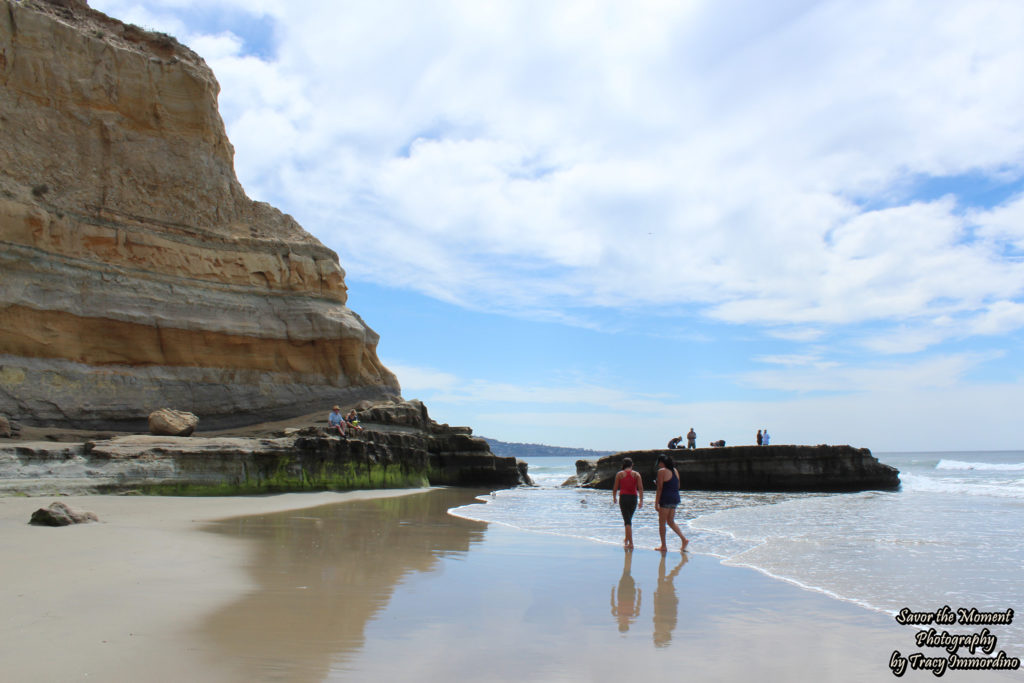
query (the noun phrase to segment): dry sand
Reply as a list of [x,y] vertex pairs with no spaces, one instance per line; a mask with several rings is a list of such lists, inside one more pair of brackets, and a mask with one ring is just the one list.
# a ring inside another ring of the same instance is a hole
[[[63,500],[98,513],[102,523],[55,529],[27,526],[29,514],[50,499],[0,498],[0,533],[4,550],[0,574],[0,659],[4,681],[303,681],[348,680],[486,681],[759,680],[869,681],[893,679],[887,667],[892,650],[913,651],[913,632],[878,614],[701,556],[638,551],[628,554],[614,546],[487,525],[446,514],[450,507],[471,503],[480,490],[434,489],[414,492],[325,493],[214,499],[91,497]],[[1004,675],[983,672],[964,677],[947,674],[942,680],[1014,680]],[[933,680],[932,673],[911,670],[902,680]]]

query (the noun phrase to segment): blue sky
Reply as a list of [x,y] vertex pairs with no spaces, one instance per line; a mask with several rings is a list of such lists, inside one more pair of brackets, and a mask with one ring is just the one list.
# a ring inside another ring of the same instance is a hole
[[264,0],[91,0],[91,6],[126,21],[173,34],[205,57],[221,84],[220,109],[236,151],[236,172],[250,196],[279,206],[340,255],[354,309],[382,336],[378,355],[399,376],[405,397],[424,399],[435,418],[502,440],[618,450],[657,447],[694,426],[701,442],[752,443],[757,428],[768,427],[775,443],[848,443],[876,450],[1021,449],[1020,416],[1024,398],[1024,6],[1018,2],[440,2],[274,2]]

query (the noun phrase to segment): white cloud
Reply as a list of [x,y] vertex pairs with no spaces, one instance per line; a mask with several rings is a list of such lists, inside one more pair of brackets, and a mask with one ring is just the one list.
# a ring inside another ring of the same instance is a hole
[[818,328],[810,327],[786,327],[782,328],[770,328],[766,331],[768,336],[780,339],[796,342],[813,342],[821,339],[824,335],[824,331]]
[[[990,240],[997,247],[1003,244],[1010,245],[1019,252],[1024,252],[1024,194],[1019,194],[1001,206],[989,211],[972,211],[969,215],[970,221],[977,226],[977,234],[982,238]],[[1018,253],[1018,258],[1024,258],[1024,253]]]
[[[210,51],[208,58],[222,84],[221,106],[237,151],[240,177],[253,196],[279,204],[341,255],[347,271],[360,278],[421,291],[462,305],[551,316],[568,307],[682,307],[729,323],[766,325],[774,336],[808,340],[833,327],[872,321],[894,324],[902,340],[887,332],[865,343],[878,352],[908,352],[954,337],[1017,328],[1024,283],[1020,198],[989,211],[964,214],[954,197],[915,201],[907,193],[921,177],[977,173],[1019,180],[1024,156],[1024,50],[1017,28],[1024,23],[1024,4],[998,1],[936,5],[927,2],[739,3],[596,3],[350,2],[264,3],[248,11],[273,14],[279,43],[272,61],[243,56],[234,37],[192,35],[172,16],[187,0],[133,3],[103,1],[130,19],[181,29],[185,40]],[[969,320],[954,332],[950,319]]]
[[189,47],[202,56],[206,60],[213,60],[218,61],[235,57],[241,53],[243,46],[242,40],[235,34],[228,32],[224,32],[216,35],[199,35],[189,41]]
[[944,320],[940,323],[935,321],[918,326],[898,325],[883,332],[864,337],[859,341],[862,347],[873,352],[883,354],[912,354],[923,351],[952,337],[962,336],[961,329],[950,324],[948,320]]
[[161,31],[173,35],[181,41],[191,34],[188,29],[187,24],[176,11],[188,6],[189,2],[177,3],[168,2],[154,3],[142,3],[131,0],[91,0],[88,5],[93,8],[126,23],[133,24],[149,30]]
[[388,367],[401,378],[402,388],[405,393],[421,391],[450,391],[460,386],[457,375],[433,369],[392,363]]
[[964,353],[917,359],[901,363],[892,362],[863,365],[845,365],[837,362],[815,361],[792,362],[783,370],[776,369],[753,371],[740,374],[737,379],[742,383],[756,388],[806,393],[813,392],[839,392],[845,394],[863,392],[887,392],[892,390],[929,392],[934,389],[953,387],[961,383],[967,373],[987,361],[997,358],[1000,354],[984,353]]
[[401,364],[388,364],[403,380],[403,393],[424,392],[430,396],[431,401],[451,405],[519,404],[527,406],[569,405],[581,407],[597,407],[610,412],[639,413],[662,412],[673,409],[668,395],[651,395],[637,394],[580,380],[569,380],[540,385],[528,385],[471,378],[462,378],[447,372]]
[[858,343],[865,349],[884,354],[907,354],[919,352],[949,340],[961,340],[973,337],[1006,335],[1024,328],[1024,304],[1008,301],[997,301],[990,304],[983,304],[978,309],[959,316],[941,315],[911,324],[897,325],[883,332],[861,338]]
[[818,353],[808,354],[772,355],[755,357],[754,360],[758,362],[784,366],[787,367],[809,367],[818,370],[823,370],[835,367],[839,364],[835,361],[826,360]]
[[1000,301],[994,303],[974,318],[971,322],[971,334],[997,335],[1015,331],[1024,328],[1024,305],[1014,302]]

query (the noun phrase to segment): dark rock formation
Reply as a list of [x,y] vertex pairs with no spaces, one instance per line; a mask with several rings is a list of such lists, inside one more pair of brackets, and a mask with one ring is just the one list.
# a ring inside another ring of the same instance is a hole
[[879,462],[868,449],[859,449],[846,445],[837,446],[821,445],[815,446],[774,445],[770,446],[743,446],[686,450],[666,450],[632,451],[610,455],[595,461],[577,460],[576,485],[588,488],[610,489],[623,457],[632,457],[635,470],[641,474],[645,485],[653,488],[657,469],[657,457],[664,453],[669,454],[675,462],[681,478],[681,488],[694,490],[842,492],[868,490],[896,490],[900,485],[898,470]]
[[451,427],[431,421],[422,402],[411,401],[379,405],[360,414],[363,431],[344,439],[319,427],[286,430],[272,438],[127,436],[76,444],[29,443],[0,447],[0,493],[105,492],[136,492],[175,495],[228,495],[267,492],[393,488],[438,485],[505,487],[531,483],[523,463],[493,455],[484,440],[472,436],[469,427]]
[[53,503],[47,508],[41,508],[32,513],[29,523],[33,525],[54,527],[98,521],[98,516],[94,512],[76,510],[59,501]]

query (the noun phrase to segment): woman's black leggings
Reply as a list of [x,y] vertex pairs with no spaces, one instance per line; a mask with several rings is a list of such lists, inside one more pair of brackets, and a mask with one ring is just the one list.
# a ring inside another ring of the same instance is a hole
[[623,519],[625,525],[630,526],[632,518],[637,507],[638,499],[638,495],[624,494],[619,496],[619,503],[620,509]]

